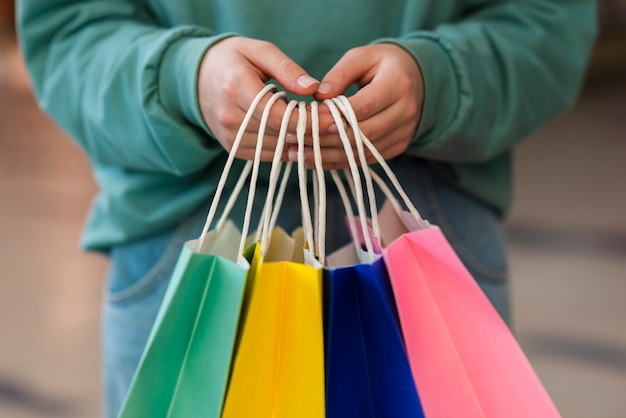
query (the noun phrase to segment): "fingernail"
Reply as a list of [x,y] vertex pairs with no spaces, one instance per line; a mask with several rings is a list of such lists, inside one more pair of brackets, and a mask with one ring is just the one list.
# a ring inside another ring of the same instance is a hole
[[288,143],[297,144],[297,135],[293,133],[287,133],[285,139],[286,142]]
[[325,94],[329,93],[331,91],[332,87],[329,83],[322,83],[318,88],[318,93]]
[[292,150],[290,149],[288,153],[288,155],[289,161],[296,162],[297,162],[298,158],[298,154],[296,150]]
[[297,80],[297,84],[304,88],[307,88],[314,84],[319,83],[319,81],[310,76],[306,75],[301,75]]
[[328,131],[330,133],[338,133],[338,128],[336,124],[333,124],[329,126]]

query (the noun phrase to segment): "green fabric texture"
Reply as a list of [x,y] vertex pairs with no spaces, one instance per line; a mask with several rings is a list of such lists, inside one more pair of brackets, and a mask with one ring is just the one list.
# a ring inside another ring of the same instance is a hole
[[451,181],[504,214],[511,204],[511,147],[572,106],[578,94],[597,28],[594,0],[356,0],[301,2],[278,0],[132,1],[18,0],[19,36],[39,103],[89,155],[101,192],[94,202],[82,239],[86,248],[105,251],[112,245],[137,238],[173,223],[205,201],[213,191],[224,161],[224,151],[206,128],[198,108],[196,86],[199,63],[205,51],[222,38],[236,34],[271,41],[319,80],[349,48],[379,42],[393,42],[414,55],[424,75],[425,97],[421,120],[408,154],[432,161],[433,166]]

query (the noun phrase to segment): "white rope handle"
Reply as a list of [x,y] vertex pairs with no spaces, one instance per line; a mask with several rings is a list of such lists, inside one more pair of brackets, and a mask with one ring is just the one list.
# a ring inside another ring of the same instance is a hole
[[[359,128],[360,137],[362,141],[372,154],[383,169],[388,178],[402,199],[405,205],[409,211],[420,224],[423,224],[425,221],[420,215],[399,182],[393,171],[386,162],[385,160],[375,147],[363,132]],[[356,116],[348,100],[345,96],[341,95],[336,98],[343,103],[346,111],[350,114],[350,120],[356,120]]]
[[[375,237],[380,241],[380,228],[378,218],[378,214],[375,193],[371,176],[364,150],[361,132],[356,116],[349,101],[344,97],[346,100],[344,101],[334,97],[332,100],[342,112],[345,118],[352,128],[363,174],[365,179],[367,193],[369,202],[370,214],[372,221],[372,230]],[[348,109],[352,110],[351,113]]]
[[347,215],[349,228],[352,238],[353,236],[352,242],[355,248],[355,254],[360,254],[361,246],[357,239],[358,235],[358,229],[357,231],[356,221],[350,201],[348,194],[342,181],[337,171],[338,170],[331,170],[330,173],[340,195],[345,211]]
[[238,197],[252,169],[253,165],[253,161],[246,161],[239,178],[229,198],[221,216],[217,223],[216,228],[218,230],[222,229],[221,228],[228,218],[228,216],[233,208]]
[[243,222],[241,237],[238,254],[243,254],[250,225],[252,210],[254,203],[254,198],[256,190],[256,184],[258,177],[259,168],[261,160],[260,156],[262,150],[266,127],[271,109],[275,102],[282,97],[286,96],[286,92],[278,92],[273,95],[267,103],[264,109],[260,122],[257,138],[257,143],[255,151],[253,167],[251,178],[249,184],[247,204]]
[[226,163],[219,181],[208,213],[207,218],[198,242],[198,248],[202,248],[214,217],[229,174],[232,167],[232,165],[246,129],[253,115],[254,111],[264,96],[270,91],[276,88],[276,86],[272,84],[268,84],[259,92],[252,102],[241,124]]
[[269,226],[269,231],[273,231],[276,226],[278,217],[282,203],[284,199],[284,196],[293,164],[292,162],[287,162],[282,176],[282,180],[277,193],[276,199],[272,213]]
[[356,201],[357,199],[356,190],[356,186],[351,176],[351,169],[353,168],[344,168],[342,171],[347,183],[348,183],[348,187],[351,193],[352,198]]
[[[279,190],[278,199],[275,203],[276,207],[272,208],[272,201],[274,201],[274,195],[280,174],[281,163],[281,159],[285,145],[285,139],[287,136],[287,126],[292,113],[297,104],[296,100],[292,100],[288,104],[282,119],[274,153],[274,157],[272,160],[272,167],[270,170],[269,183],[266,197],[265,198],[265,212],[263,219],[261,230],[261,254],[265,256],[265,251],[268,247],[272,229],[274,229],[269,227],[277,220],[271,221],[276,216],[277,219],[284,192],[282,183]],[[286,170],[291,170],[291,165],[287,165]],[[289,172],[286,172],[286,176],[289,177]],[[283,183],[287,181],[283,178]]]
[[[332,100],[327,99],[324,102],[329,109],[334,119],[348,160],[353,181],[355,185],[355,191],[357,208],[361,226],[363,237],[368,255],[373,258],[374,256],[373,247],[366,219],[367,215],[364,204],[363,193],[359,171],[349,139],[343,125],[343,121],[337,107]],[[358,239],[358,236],[353,236],[354,241]]]
[[313,191],[313,223],[314,249],[314,253],[318,255],[318,259],[320,254],[319,249],[318,239],[319,237],[319,228],[320,222],[319,220],[320,214],[319,210],[320,200],[319,183],[317,175],[312,175]]
[[312,132],[314,158],[316,175],[314,188],[317,196],[315,204],[316,215],[317,249],[318,259],[323,266],[325,261],[326,215],[326,208],[327,204],[326,195],[326,184],[322,161],[319,130],[319,120],[318,103],[314,100],[311,104],[311,110]]
[[307,179],[307,171],[304,166],[304,144],[307,118],[306,113],[306,106],[304,102],[299,102],[299,117],[296,132],[298,144],[297,158],[298,170],[299,190],[301,205],[303,227],[305,238],[305,249],[308,249],[315,258],[315,246],[313,236],[313,229],[310,208],[310,203],[308,198]]
[[399,213],[403,210],[400,204],[389,187],[384,181],[376,172],[372,170],[371,175],[373,179],[378,186],[389,201],[393,208],[395,212]]

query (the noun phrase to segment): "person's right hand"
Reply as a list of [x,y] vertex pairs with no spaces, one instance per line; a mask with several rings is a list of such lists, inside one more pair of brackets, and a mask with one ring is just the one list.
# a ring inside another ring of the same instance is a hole
[[[288,57],[272,43],[243,37],[231,37],[218,42],[209,49],[203,58],[200,66],[198,84],[198,93],[200,109],[207,125],[225,150],[230,151],[240,126],[249,107],[255,97],[269,79],[274,79],[288,92],[303,96],[311,95],[317,91],[319,82],[311,77],[296,63]],[[258,105],[244,135],[236,156],[242,159],[253,160],[256,147],[259,124],[265,105],[271,96],[269,92]],[[266,161],[272,160],[279,131],[286,105],[285,101],[278,100],[273,107],[268,120],[261,160]],[[298,109],[292,113],[288,132],[295,133]],[[287,147],[285,147],[283,160],[287,159]]]

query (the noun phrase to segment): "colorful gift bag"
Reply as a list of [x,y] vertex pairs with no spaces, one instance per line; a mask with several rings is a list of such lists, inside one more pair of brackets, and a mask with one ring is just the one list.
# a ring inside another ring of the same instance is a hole
[[[204,227],[199,239],[185,243],[176,265],[146,347],[120,412],[119,417],[220,417],[231,365],[232,354],[236,339],[249,268],[249,262],[241,256],[241,248],[247,231],[242,235],[231,221],[227,221],[227,215],[250,171],[251,164],[247,164],[215,230],[209,230],[239,143],[254,109],[265,94],[275,87],[270,85],[260,92],[247,114],[221,178]],[[267,105],[266,110],[283,95],[276,93]]]
[[[385,183],[372,172],[374,178],[388,197],[388,203],[380,214],[372,210],[372,236],[387,247],[382,250],[391,282],[413,375],[427,417],[558,417],[559,414],[510,330],[460,260],[438,227],[431,225],[420,217],[389,167],[369,141],[359,130],[355,129],[356,142],[362,141],[376,158],[408,208],[409,212],[404,212]],[[358,124],[346,97],[333,99],[342,109],[346,118],[354,128]],[[361,238],[366,240],[371,232],[363,228]],[[367,166],[362,164],[363,171],[368,171]]]
[[248,310],[235,360],[222,418],[273,417],[305,417],[318,418],[324,416],[324,357],[323,346],[321,270],[302,264],[290,262],[263,262],[257,246],[252,261],[252,270],[255,277]]
[[[351,186],[359,211],[360,229],[355,225],[354,216],[349,216],[351,233],[357,244],[353,250],[359,262],[338,268],[325,267],[326,345],[326,417],[356,417],[360,418],[391,417],[423,417],[420,400],[412,376],[386,268],[383,260],[373,254],[376,247],[362,232],[370,229],[365,222],[364,200],[360,185],[360,178],[354,157],[348,154],[352,169],[346,177],[351,179]],[[348,214],[352,212],[346,192],[336,173],[332,173]],[[339,126],[339,116],[333,102],[328,102],[328,106]],[[340,126],[339,132],[349,153],[345,132]],[[360,237],[363,237],[365,252],[361,251]],[[338,256],[330,256],[330,260],[336,260]]]
[[327,417],[394,417],[399,416],[424,417],[408,361],[384,261],[380,259],[373,263],[325,270],[327,330],[326,335],[326,406]]
[[[185,243],[176,265],[150,336],[127,395],[119,413],[120,418],[151,417],[180,417],[197,416],[220,417],[228,377],[249,264],[237,253],[241,235],[234,225],[226,219],[227,209],[215,230],[208,232],[231,166],[227,163],[206,221],[200,239]],[[269,86],[257,95],[237,136],[241,137],[259,101],[273,86]],[[242,185],[247,175],[248,171],[241,175],[238,185]],[[238,144],[229,158],[231,165]],[[233,193],[227,207],[233,202],[237,193]]]
[[395,295],[414,378],[420,390],[425,413],[429,417],[463,416],[468,417],[556,417],[560,416],[512,333],[460,260],[438,227],[432,227],[403,234],[383,250]]
[[[234,341],[248,269],[233,262],[231,257],[219,256],[213,250],[198,251],[196,240],[186,243],[180,255],[152,332],[119,417],[179,417],[196,416],[219,417],[227,381]],[[229,242],[237,241],[238,230],[230,223],[218,233],[222,249]]]
[[[222,418],[272,417],[277,418],[318,418],[324,416],[325,403],[324,388],[324,356],[322,302],[322,272],[319,267],[287,261],[268,262],[264,261],[272,218],[268,210],[264,217],[260,244],[246,252],[252,264],[249,298],[246,314],[241,323],[241,333],[223,412]],[[273,187],[277,164],[282,148],[282,140],[286,132],[286,123],[283,123],[271,171],[268,199],[273,195]],[[300,114],[298,128],[300,135],[306,122],[303,103],[300,103]],[[288,105],[283,122],[287,121],[294,103]],[[273,206],[266,202],[266,208]]]

